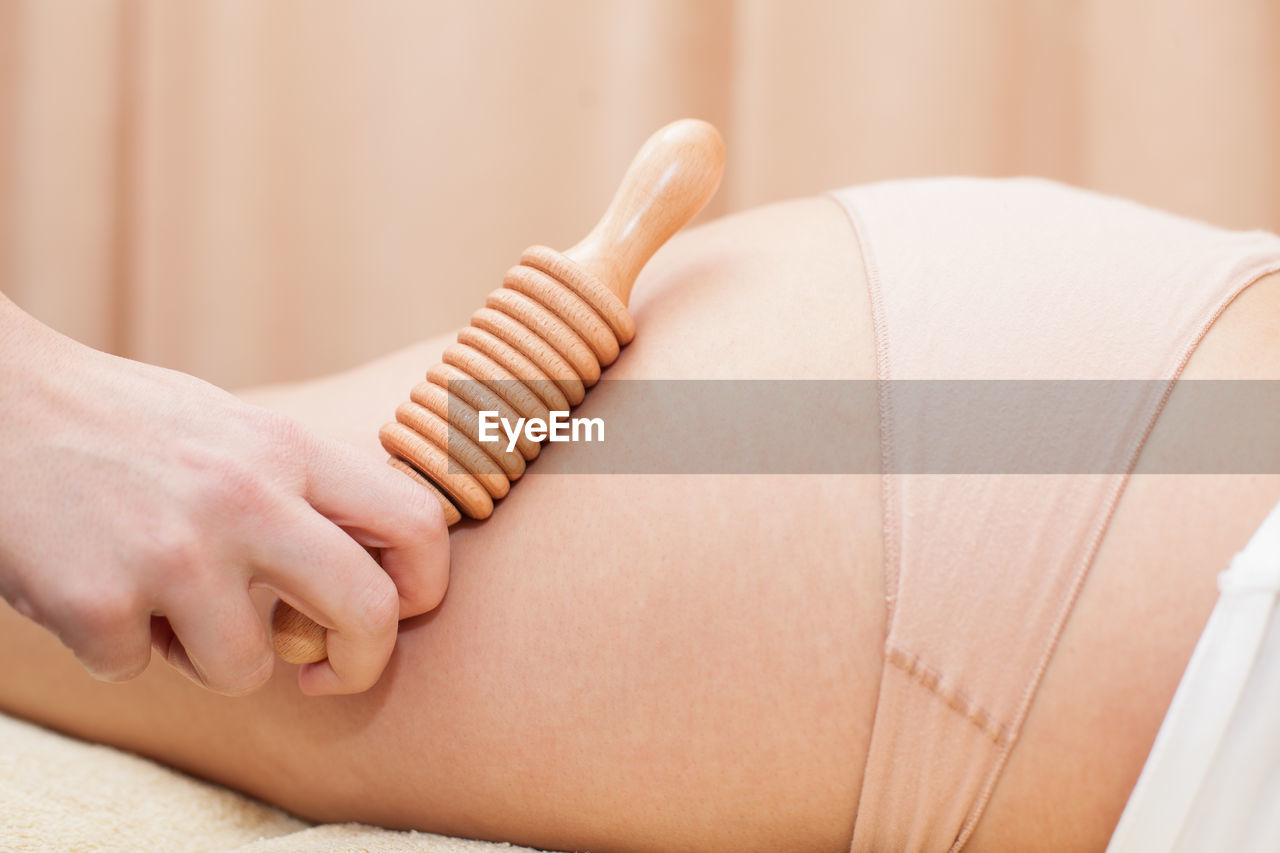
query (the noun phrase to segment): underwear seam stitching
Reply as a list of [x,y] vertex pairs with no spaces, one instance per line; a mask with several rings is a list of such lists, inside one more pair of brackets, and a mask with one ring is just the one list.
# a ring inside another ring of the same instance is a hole
[[[884,674],[883,667],[887,659],[889,631],[895,610],[898,575],[898,546],[894,532],[897,526],[896,502],[896,482],[889,474],[895,447],[891,439],[893,406],[883,382],[889,378],[890,355],[887,337],[887,324],[880,287],[879,270],[855,194],[855,188],[846,187],[841,190],[829,190],[826,194],[843,213],[848,223],[866,282],[866,294],[869,304],[876,363],[876,382],[881,471],[879,476],[881,521],[881,578],[884,585],[884,642],[882,646],[882,666],[875,703],[875,717],[879,717]],[[864,788],[859,795],[851,837],[857,835],[857,820],[865,792]],[[868,763],[864,763],[861,781],[865,786]],[[872,729],[873,733],[878,720],[873,720]]]
[[1010,745],[1010,728],[993,714],[960,690],[948,686],[941,672],[926,665],[921,657],[898,647],[892,646],[886,648],[886,661],[901,671],[909,678],[939,699],[949,708],[978,729],[1001,749]]
[[826,193],[846,215],[860,257],[871,314],[873,341],[876,357],[878,425],[880,434],[882,541],[881,574],[885,586],[886,610],[885,636],[889,634],[895,610],[899,575],[899,557],[897,536],[896,483],[890,472],[896,470],[896,445],[893,439],[893,401],[890,395],[892,386],[883,384],[890,379],[890,356],[888,340],[888,323],[883,304],[878,264],[870,241],[866,239],[867,228],[850,187]]

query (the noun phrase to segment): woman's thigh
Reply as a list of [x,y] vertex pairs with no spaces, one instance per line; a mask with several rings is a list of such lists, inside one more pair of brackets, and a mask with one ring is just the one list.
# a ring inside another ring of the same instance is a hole
[[[0,665],[0,706],[86,738],[124,746],[323,821],[350,819],[564,849],[840,849],[850,837],[880,672],[883,619],[877,482],[875,476],[652,475],[538,475],[536,462],[489,521],[455,530],[450,591],[437,612],[404,622],[389,669],[374,690],[355,697],[308,698],[297,693],[292,668],[281,665],[262,692],[235,699],[206,694],[158,664],[129,685],[98,684],[85,676],[55,641],[10,612],[0,613],[0,634],[9,653]],[[837,205],[817,199],[768,208],[707,226],[678,239],[656,259],[637,289],[639,336],[609,373],[614,378],[873,378],[867,296],[855,242]],[[325,430],[373,445],[377,428],[447,342],[435,341],[332,380],[255,394]],[[858,426],[875,446],[875,412],[869,409]]]

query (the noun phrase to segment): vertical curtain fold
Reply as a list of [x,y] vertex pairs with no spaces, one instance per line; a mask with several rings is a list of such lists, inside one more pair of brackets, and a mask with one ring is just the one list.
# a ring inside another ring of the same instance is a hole
[[638,143],[656,126],[684,114],[709,118],[725,131],[731,154],[724,186],[708,216],[856,182],[929,174],[1038,174],[1116,194],[1230,227],[1280,229],[1280,5],[1269,2],[984,0],[796,0],[613,0],[496,0],[491,3],[327,0],[101,0],[0,0],[0,288],[41,319],[91,345],[174,367],[232,386],[331,371],[461,323],[530,242],[567,247],[591,226]]

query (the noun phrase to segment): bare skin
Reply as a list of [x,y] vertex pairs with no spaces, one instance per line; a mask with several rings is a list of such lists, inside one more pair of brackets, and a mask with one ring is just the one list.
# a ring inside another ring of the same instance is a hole
[[[489,521],[453,532],[451,585],[439,610],[404,622],[388,671],[368,694],[317,698],[300,695],[292,668],[280,664],[262,691],[236,699],[209,694],[159,666],[127,685],[94,682],[53,638],[8,609],[0,613],[0,708],[88,739],[123,746],[319,820],[356,820],[564,850],[842,850],[849,846],[876,700],[884,622],[878,482],[875,476],[536,476],[537,462]],[[1102,850],[1116,822],[1216,595],[1214,577],[1280,496],[1280,477],[1152,477],[1132,478],[1017,747],[967,850]],[[869,307],[857,245],[841,210],[828,199],[812,199],[751,211],[678,237],[641,277],[633,307],[641,333],[609,372],[615,378],[875,378]],[[300,386],[260,390],[251,397],[380,456],[375,431],[448,341],[439,338],[347,374]],[[1280,275],[1254,284],[1220,319],[1187,368],[1187,377],[1280,377]],[[876,416],[870,411],[849,426],[875,446]],[[1164,452],[1159,425],[1143,458]]]

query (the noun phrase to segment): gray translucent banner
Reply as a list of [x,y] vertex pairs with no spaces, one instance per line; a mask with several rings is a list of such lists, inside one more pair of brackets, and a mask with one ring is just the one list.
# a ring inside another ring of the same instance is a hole
[[[525,476],[552,474],[1103,474],[1127,472],[1152,422],[1156,423],[1136,468],[1139,473],[1184,474],[1280,474],[1280,381],[1044,381],[899,380],[895,381],[718,381],[602,380],[567,417],[579,420],[578,441],[546,442]],[[451,383],[449,420],[455,424],[467,406],[459,400],[483,401],[484,395],[520,393],[495,382]],[[507,449],[509,438],[501,426],[495,426],[498,442],[487,447]],[[449,443],[475,439],[450,426]],[[881,457],[882,406],[888,442]],[[571,434],[571,421],[561,427]]]

